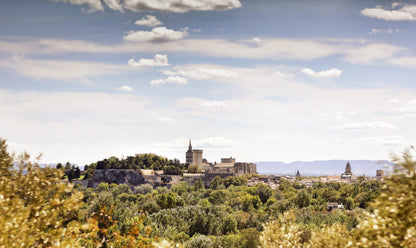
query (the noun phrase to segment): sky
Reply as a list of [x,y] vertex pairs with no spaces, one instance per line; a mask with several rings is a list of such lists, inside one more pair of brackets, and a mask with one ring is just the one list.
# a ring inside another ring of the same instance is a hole
[[416,109],[416,4],[412,1],[363,0],[357,1],[335,0],[100,0],[2,0],[0,4],[0,137],[7,140],[9,150],[18,153],[26,151],[34,157],[43,152],[41,163],[71,162],[83,166],[111,156],[124,157],[140,153],[152,153],[184,161],[190,138],[194,149],[202,149],[209,162],[219,161],[221,157],[236,157],[238,161],[300,161],[342,159],[389,159],[392,152],[399,153],[415,143]]

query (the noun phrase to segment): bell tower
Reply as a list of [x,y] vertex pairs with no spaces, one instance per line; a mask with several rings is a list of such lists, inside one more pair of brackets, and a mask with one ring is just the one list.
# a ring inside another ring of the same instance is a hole
[[186,153],[186,163],[190,165],[194,164],[193,163],[193,152],[191,142],[191,140],[189,140],[189,145],[188,149]]

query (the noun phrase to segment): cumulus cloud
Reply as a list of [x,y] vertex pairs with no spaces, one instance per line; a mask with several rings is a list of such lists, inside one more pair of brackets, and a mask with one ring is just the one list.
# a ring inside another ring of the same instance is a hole
[[147,15],[141,19],[136,21],[135,24],[141,26],[155,27],[161,25],[163,25],[164,24],[160,21],[154,16],[150,15]]
[[146,66],[151,67],[156,67],[169,66],[167,55],[156,54],[153,59],[141,59],[136,62],[134,59],[130,59],[128,62],[129,65],[135,67],[142,67]]
[[170,41],[179,40],[187,36],[188,34],[187,30],[181,31],[177,31],[170,29],[165,28],[167,27],[157,27],[152,29],[152,31],[129,31],[127,35],[122,38],[126,41],[139,42],[150,42],[154,41],[159,42],[163,42]]
[[340,77],[340,76],[343,71],[336,68],[332,68],[328,70],[317,72],[309,68],[304,68],[300,71],[303,73],[314,78],[336,78]]
[[350,122],[337,127],[337,129],[394,129],[399,128],[395,125],[384,122]]
[[[375,8],[367,8],[361,11],[361,14],[372,18],[380,19],[388,21],[412,21],[416,20],[416,5],[401,4],[393,3],[392,6],[392,10],[384,9],[380,6],[376,6]],[[402,8],[397,9],[395,8],[400,7]]]
[[205,65],[191,65],[186,68],[180,69],[177,71],[165,71],[163,72],[165,75],[174,76],[178,75],[184,77],[197,80],[209,80],[223,78],[234,78],[238,77],[238,73],[236,71],[215,66]]
[[128,86],[123,86],[119,88],[119,91],[124,92],[133,92],[134,91],[132,87]]
[[162,85],[163,85],[167,83],[176,84],[184,85],[188,84],[188,83],[187,79],[182,77],[176,76],[170,76],[166,79],[160,79],[154,80],[149,83],[152,85],[157,85],[155,86]]

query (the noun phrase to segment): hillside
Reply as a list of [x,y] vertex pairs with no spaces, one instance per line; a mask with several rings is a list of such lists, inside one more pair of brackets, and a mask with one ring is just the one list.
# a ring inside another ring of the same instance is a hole
[[[287,163],[276,161],[271,161],[257,162],[257,170],[259,174],[270,175],[295,175],[297,170],[299,170],[302,176],[309,176],[332,175],[339,175],[344,171],[347,160],[320,160],[318,161],[296,161],[291,163]],[[352,171],[354,175],[358,175],[375,176],[378,169],[384,169],[385,171],[389,171],[391,167],[392,163],[388,161],[364,160],[350,160]]]

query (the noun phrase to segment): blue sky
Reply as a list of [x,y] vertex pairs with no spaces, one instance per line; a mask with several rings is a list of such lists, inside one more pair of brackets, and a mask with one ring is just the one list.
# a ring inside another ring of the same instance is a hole
[[32,154],[44,153],[42,162],[48,163],[69,161],[83,165],[114,155],[118,157],[150,152],[184,161],[188,139],[192,139],[194,148],[204,149],[204,156],[210,161],[218,161],[222,157],[235,157],[240,161],[285,161],[329,159],[388,159],[391,152],[400,152],[414,143],[416,118],[415,72],[416,64],[416,6],[413,2],[317,0],[268,1],[210,0],[61,0],[7,1],[0,3],[0,136],[8,140],[10,149],[17,152],[26,151]]

